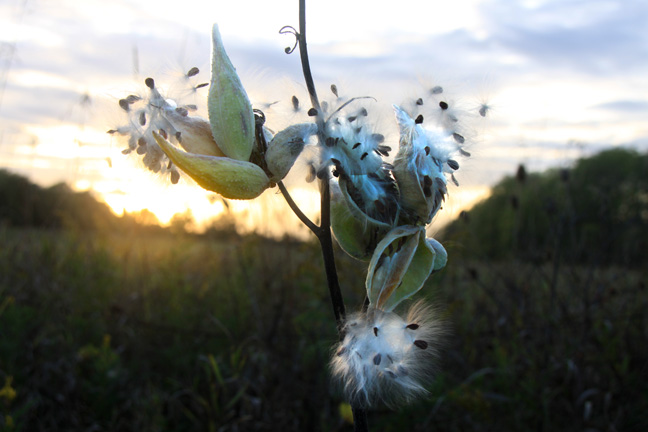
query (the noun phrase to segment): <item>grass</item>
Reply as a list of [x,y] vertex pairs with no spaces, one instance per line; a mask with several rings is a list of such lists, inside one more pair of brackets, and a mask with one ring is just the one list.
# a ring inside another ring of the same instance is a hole
[[[328,379],[326,364],[337,334],[316,244],[269,240],[252,236],[225,241],[191,236],[126,233],[107,235],[0,229],[0,387],[0,430],[27,431],[47,430],[142,431],[350,430],[347,407]],[[597,430],[646,430],[648,346],[646,273],[636,270],[506,262],[486,262],[465,260],[451,248],[448,268],[430,279],[424,291],[452,327],[437,379],[430,388],[430,398],[396,412],[380,409],[369,414],[370,429],[378,431],[427,430],[527,430],[550,431]],[[348,310],[363,304],[365,266],[339,255],[340,277]]]

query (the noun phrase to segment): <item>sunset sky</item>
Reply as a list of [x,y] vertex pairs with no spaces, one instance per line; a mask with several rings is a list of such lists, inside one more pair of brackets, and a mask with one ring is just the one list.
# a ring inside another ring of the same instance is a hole
[[[530,171],[568,165],[575,159],[611,146],[626,145],[645,152],[648,148],[648,5],[644,0],[539,0],[369,1],[307,1],[307,36],[315,80],[322,95],[332,82],[347,96],[372,95],[383,108],[417,97],[419,91],[441,84],[449,100],[473,113],[485,102],[492,108],[485,120],[476,115],[471,125],[475,138],[468,149],[474,156],[463,164],[457,176],[462,186],[451,189],[445,215],[449,216],[487,194],[488,188],[523,162]],[[0,4],[0,165],[45,186],[64,181],[79,190],[92,189],[118,213],[148,208],[164,223],[175,213],[190,209],[199,221],[223,211],[223,201],[185,180],[174,186],[142,169],[137,159],[120,154],[126,143],[105,133],[126,120],[116,101],[128,94],[142,91],[144,78],[152,76],[169,94],[204,106],[205,93],[183,94],[182,74],[195,65],[201,69],[197,82],[209,82],[210,26],[217,21],[227,50],[255,106],[304,94],[298,54],[286,55],[283,50],[295,41],[277,31],[285,25],[298,26],[297,1],[199,1],[163,2],[148,0],[3,0]],[[272,217],[285,211],[279,195],[269,190],[260,201],[229,204],[241,218],[267,232],[282,231]],[[317,202],[313,193],[294,180],[291,188],[302,200]],[[269,112],[269,121],[278,124],[291,120]],[[388,138],[393,121],[387,113],[383,117]]]

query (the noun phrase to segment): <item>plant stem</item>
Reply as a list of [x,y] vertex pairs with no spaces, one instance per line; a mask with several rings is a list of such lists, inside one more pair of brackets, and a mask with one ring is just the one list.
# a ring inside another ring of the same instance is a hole
[[[321,208],[320,206],[321,224],[316,231],[311,229],[320,241],[329,290],[338,329],[342,338],[342,326],[345,316],[345,308],[340,287],[335,263],[330,222],[330,193],[329,178],[328,174],[320,180]],[[316,121],[318,128],[318,138],[323,145],[324,137],[324,118],[316,91],[310,67],[306,39],[306,25],[305,0],[299,0],[299,33],[297,34],[303,73],[313,107],[317,112]],[[365,410],[357,406],[351,406],[354,420],[354,431],[359,432],[368,432],[367,415]]]

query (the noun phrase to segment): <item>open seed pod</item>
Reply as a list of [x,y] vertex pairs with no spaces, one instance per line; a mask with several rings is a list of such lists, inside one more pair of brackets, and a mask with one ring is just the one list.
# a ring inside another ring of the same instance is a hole
[[432,271],[443,267],[434,265],[438,254],[440,259],[439,266],[447,260],[446,252],[438,242],[429,242],[426,238],[425,231],[422,227],[412,226],[400,226],[390,231],[378,244],[371,259],[367,275],[366,284],[367,293],[371,306],[380,310],[391,311],[401,302],[410,297],[420,290]]

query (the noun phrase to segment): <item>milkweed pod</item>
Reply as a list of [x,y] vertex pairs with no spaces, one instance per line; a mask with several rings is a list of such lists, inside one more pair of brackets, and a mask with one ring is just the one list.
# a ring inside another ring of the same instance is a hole
[[366,261],[370,259],[377,244],[390,229],[390,226],[380,223],[375,223],[357,211],[353,211],[348,207],[355,204],[350,203],[344,196],[336,183],[332,183],[331,188],[331,224],[336,241],[345,252],[356,259]]
[[434,239],[428,238],[427,240],[428,244],[436,254],[433,267],[433,271],[438,271],[442,269],[446,265],[447,261],[447,252],[440,242]]
[[285,177],[292,167],[295,161],[302,151],[309,137],[317,133],[317,125],[310,123],[304,123],[290,126],[279,132],[273,137],[268,146],[265,157],[268,168],[273,175],[271,179],[274,182],[280,181]]
[[446,183],[440,156],[447,160],[446,150],[448,137],[438,130],[432,130],[424,131],[403,109],[394,105],[395,114],[400,131],[399,150],[395,158],[392,172],[398,186],[400,194],[400,200],[403,210],[402,216],[409,223],[418,225],[429,223],[441,206],[447,192]]
[[247,95],[235,70],[224,48],[217,25],[214,24],[212,34],[213,49],[212,54],[212,73],[208,99],[208,111],[213,137],[227,157],[242,161],[248,161],[255,142],[255,126],[252,108]]
[[252,163],[228,158],[202,155],[185,152],[176,148],[158,133],[153,132],[153,136],[160,147],[174,164],[180,168],[203,188],[217,193],[226,198],[233,199],[252,199],[258,197],[269,185],[269,180],[263,169]]
[[371,305],[377,309],[391,311],[401,302],[410,297],[420,290],[434,268],[435,260],[437,253],[433,245],[426,240],[424,228],[415,226],[400,226],[389,232],[378,244],[370,261],[366,282],[367,294]]
[[193,116],[186,116],[174,111],[166,112],[166,118],[176,131],[176,138],[184,150],[190,153],[222,157],[227,156],[218,146],[212,135],[211,126],[209,122],[201,117]]

